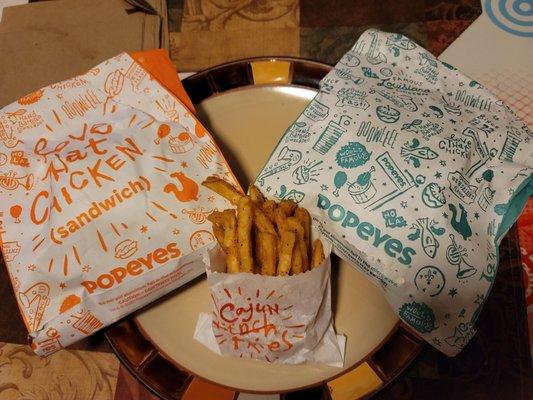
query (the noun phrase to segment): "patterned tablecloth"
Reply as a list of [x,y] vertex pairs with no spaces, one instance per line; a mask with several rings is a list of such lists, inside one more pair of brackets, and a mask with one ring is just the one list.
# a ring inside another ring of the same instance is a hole
[[[283,55],[304,57],[332,64],[353,44],[361,32],[370,27],[406,34],[438,56],[482,11],[478,0],[356,0],[184,0],[168,0],[171,54],[178,71],[194,71],[228,61],[252,56]],[[480,317],[478,334],[458,357],[450,359],[427,347],[412,365],[392,384],[375,397],[381,399],[487,399],[526,399],[533,391],[533,376],[529,351],[523,277],[517,231],[514,227],[502,242],[500,249],[500,265],[492,292]],[[46,359],[42,360],[35,356],[26,345],[26,332],[18,311],[4,265],[0,269],[0,400],[19,398],[44,399],[153,399],[157,398],[135,380],[119,362],[100,333]],[[521,221],[522,247],[524,253],[533,253],[533,206]],[[328,398],[322,391],[312,390],[285,396],[286,400]],[[523,262],[533,264],[531,256]]]

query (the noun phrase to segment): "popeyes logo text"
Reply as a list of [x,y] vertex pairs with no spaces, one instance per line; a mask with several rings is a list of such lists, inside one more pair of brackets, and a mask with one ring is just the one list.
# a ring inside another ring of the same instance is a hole
[[256,358],[271,362],[278,358],[281,353],[289,352],[294,346],[295,342],[304,338],[304,324],[295,324],[292,320],[291,310],[293,306],[276,298],[274,289],[266,298],[261,298],[261,291],[257,290],[253,296],[247,296],[239,286],[236,293],[231,293],[229,289],[224,289],[224,294],[229,300],[215,306],[217,318],[213,319],[213,328],[215,336],[220,347],[240,357]]
[[86,289],[89,294],[93,293],[97,289],[107,289],[120,284],[129,276],[131,277],[140,275],[147,271],[151,270],[158,265],[165,264],[170,260],[180,257],[181,253],[176,243],[172,242],[165,247],[155,249],[144,256],[139,257],[132,260],[125,265],[116,267],[105,273],[101,274],[94,280],[87,280],[80,283]]

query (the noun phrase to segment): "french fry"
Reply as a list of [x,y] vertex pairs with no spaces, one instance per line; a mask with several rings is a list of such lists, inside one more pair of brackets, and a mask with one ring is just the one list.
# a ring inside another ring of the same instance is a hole
[[311,268],[315,268],[319,266],[325,258],[323,245],[320,239],[317,239],[314,241],[312,255]]
[[304,236],[304,229],[301,224],[299,220],[295,217],[289,217],[286,221],[287,229],[293,230],[296,235],[296,241],[295,245],[299,250],[297,255],[293,254],[293,267],[295,267],[295,261],[299,264],[296,268],[300,272],[306,272],[309,268],[309,258],[305,241]]
[[294,246],[295,242],[296,236],[295,232],[290,230],[283,230],[280,235],[280,244],[278,254],[278,259],[277,276],[287,276],[291,268],[293,251]]
[[264,275],[275,275],[277,258],[276,254],[277,240],[277,234],[273,224],[256,202],[254,206],[254,219],[253,219],[255,235],[255,244],[256,256],[260,269],[260,273]]
[[263,203],[262,207],[263,211],[268,218],[273,222],[274,222],[274,212],[277,206],[275,201],[273,200],[267,200]]
[[213,223],[212,225],[213,229],[213,233],[219,245],[227,252],[224,246],[225,246],[224,241],[225,237],[225,233],[224,229],[222,225]]
[[290,200],[282,200],[279,204],[278,208],[280,208],[284,212],[287,217],[291,216],[296,208],[297,208],[297,204],[294,201]]
[[258,262],[261,267],[260,273],[263,275],[267,275],[272,276],[276,274],[277,252],[277,236],[264,232],[258,231],[256,238],[256,253],[257,251]]
[[294,213],[295,217],[299,220],[304,230],[304,240],[306,245],[308,257],[310,256],[311,252],[310,231],[311,233],[311,217],[308,211],[304,208],[298,207]]
[[252,238],[251,234],[253,221],[253,207],[251,198],[247,196],[242,196],[238,202],[237,225],[238,252],[239,256],[241,272],[253,272],[253,267],[252,242]]
[[223,225],[224,221],[224,216],[223,212],[219,211],[213,211],[207,216],[207,220],[208,220],[214,225]]
[[274,221],[278,233],[281,237],[281,233],[285,230],[286,226],[286,220],[287,218],[284,211],[281,208],[277,207],[274,211]]
[[265,199],[263,195],[258,188],[254,185],[250,185],[248,192],[249,192],[249,195],[254,203],[257,204],[261,205],[264,203]]
[[302,263],[302,254],[300,248],[297,244],[298,240],[297,241],[297,237],[295,243],[293,250],[291,266],[291,270],[290,271],[291,275],[296,275],[301,273],[304,272],[303,266]]
[[229,183],[217,177],[213,176],[209,176],[207,179],[202,182],[202,185],[217,193],[225,198],[230,201],[232,205],[237,205],[241,197],[243,197],[242,193]]
[[277,236],[274,226],[271,221],[266,215],[260,207],[254,207],[254,217],[253,222],[255,227],[261,232],[268,233],[272,235]]
[[237,219],[235,214],[235,210],[224,210],[224,222],[223,226],[224,230],[224,247],[226,252],[227,258],[226,256],[227,272],[230,273],[238,273],[240,270],[240,264],[238,251],[237,234]]

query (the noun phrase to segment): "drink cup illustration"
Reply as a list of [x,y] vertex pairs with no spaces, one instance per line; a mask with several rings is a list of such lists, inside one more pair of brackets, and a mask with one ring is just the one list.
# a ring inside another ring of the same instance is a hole
[[319,153],[324,155],[337,143],[340,138],[347,130],[341,125],[348,125],[350,117],[344,115],[340,117],[338,122],[332,120],[328,122],[326,128],[321,134],[316,143],[313,145],[313,149]]

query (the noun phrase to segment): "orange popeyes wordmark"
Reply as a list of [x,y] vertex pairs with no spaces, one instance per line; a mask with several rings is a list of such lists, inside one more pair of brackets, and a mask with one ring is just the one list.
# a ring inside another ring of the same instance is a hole
[[128,276],[137,276],[153,268],[158,264],[165,264],[171,259],[178,258],[182,254],[175,242],[171,242],[164,247],[157,248],[151,251],[144,256],[137,257],[123,266],[119,266],[112,269],[107,273],[100,274],[95,280],[87,280],[80,283],[86,289],[88,293],[93,293],[97,288],[104,289],[108,289],[120,283]]

